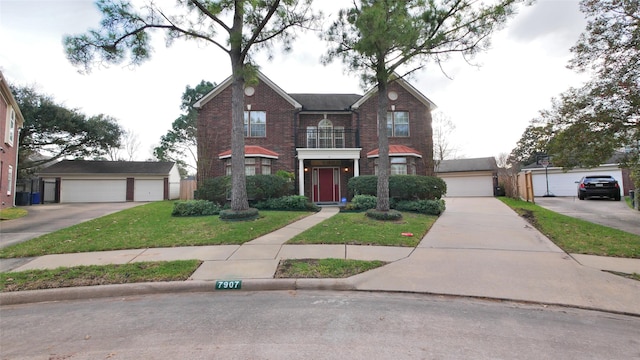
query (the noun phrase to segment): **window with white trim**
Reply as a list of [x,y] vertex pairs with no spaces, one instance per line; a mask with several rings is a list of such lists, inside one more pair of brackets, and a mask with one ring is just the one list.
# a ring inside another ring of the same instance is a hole
[[307,148],[316,148],[317,146],[317,135],[318,131],[316,126],[307,126]]
[[409,113],[405,111],[394,111],[392,112],[387,112],[387,133],[389,137],[409,137]]
[[5,139],[5,143],[9,145],[9,146],[13,146],[15,138],[15,133],[16,115],[13,107],[9,106],[7,110],[6,124]]
[[[249,176],[258,174],[267,175],[271,174],[272,159],[267,158],[247,157],[245,159],[245,175]],[[229,176],[232,175],[232,165],[231,158],[228,158],[225,162],[225,174]]]
[[[411,157],[390,157],[390,175],[415,175],[416,173],[415,158]],[[375,159],[375,164],[374,169],[375,175],[378,175],[378,163],[379,159]]]
[[244,137],[266,137],[266,111],[244,111]]
[[12,191],[13,181],[13,167],[12,165],[8,165],[8,169],[7,184],[8,188],[7,189],[7,195],[11,195]]

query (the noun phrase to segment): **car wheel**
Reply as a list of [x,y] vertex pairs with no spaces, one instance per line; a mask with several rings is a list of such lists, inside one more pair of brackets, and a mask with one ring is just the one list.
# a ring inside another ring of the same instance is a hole
[[614,198],[615,201],[620,201],[621,200],[621,196],[620,195],[616,195]]
[[580,200],[584,200],[584,195],[582,194],[578,194],[578,199]]

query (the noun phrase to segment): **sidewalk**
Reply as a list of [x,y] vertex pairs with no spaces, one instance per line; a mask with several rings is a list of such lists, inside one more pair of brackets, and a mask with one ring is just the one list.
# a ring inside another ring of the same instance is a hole
[[[132,262],[198,259],[204,262],[186,283],[199,284],[216,280],[242,279],[259,283],[259,289],[303,288],[307,284],[318,284],[319,288],[357,290],[414,292],[502,299],[592,308],[640,315],[640,282],[614,275],[600,270],[640,273],[640,259],[620,259],[566,254],[499,200],[491,198],[448,198],[447,209],[416,248],[340,245],[284,245],[288,239],[336,214],[339,208],[325,206],[322,211],[245,244],[237,245],[142,249],[41,256],[11,271],[95,264],[119,264]],[[298,259],[302,258],[338,258],[388,261],[388,265],[347,279],[303,280],[272,279],[280,259]],[[11,294],[1,294],[2,303]],[[184,289],[186,284],[177,283],[176,288]]]

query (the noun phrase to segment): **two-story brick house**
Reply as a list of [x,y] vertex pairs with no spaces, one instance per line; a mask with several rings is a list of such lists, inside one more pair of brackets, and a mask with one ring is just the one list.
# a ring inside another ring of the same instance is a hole
[[22,128],[24,120],[19,108],[1,71],[0,74],[0,120],[0,139],[2,139],[0,150],[0,209],[15,206],[15,190],[17,175],[18,152],[19,138],[19,129]]
[[[247,175],[260,174],[275,174],[279,169],[295,173],[298,192],[316,203],[336,203],[347,196],[347,182],[351,177],[368,174],[376,174],[378,153],[377,118],[377,92],[375,88],[363,95],[353,94],[288,94],[260,72],[258,85],[245,87],[244,105],[245,111],[245,170]],[[433,158],[431,112],[436,105],[403,79],[398,79],[389,85],[389,108],[387,119],[390,150],[391,174],[408,174],[433,175]],[[199,179],[229,175],[231,170],[231,78],[228,78],[194,105],[199,109],[198,126]]]

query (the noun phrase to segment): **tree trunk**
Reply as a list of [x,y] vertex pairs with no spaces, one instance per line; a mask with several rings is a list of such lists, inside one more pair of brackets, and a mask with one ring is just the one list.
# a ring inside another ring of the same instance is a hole
[[390,172],[389,151],[389,147],[387,131],[387,108],[388,104],[387,93],[388,84],[387,79],[382,79],[378,78],[378,130],[379,146],[378,170],[377,197],[376,211],[389,211],[390,207],[389,198],[389,176]]
[[244,86],[245,82],[244,73],[244,58],[242,55],[242,45],[241,41],[243,13],[242,2],[235,5],[234,24],[231,33],[230,55],[232,70],[232,127],[231,142],[232,146],[231,161],[232,182],[231,195],[231,211],[241,211],[249,209],[246,187],[245,164],[244,131]]

